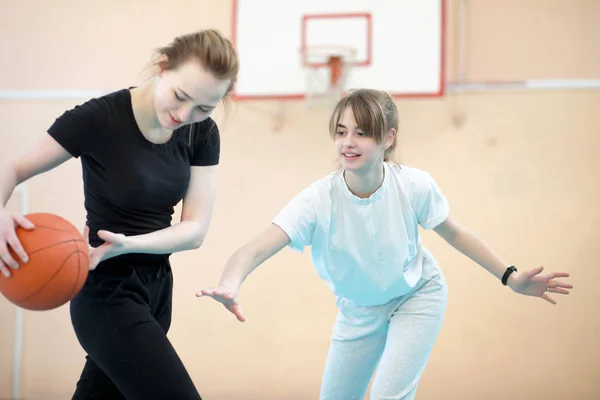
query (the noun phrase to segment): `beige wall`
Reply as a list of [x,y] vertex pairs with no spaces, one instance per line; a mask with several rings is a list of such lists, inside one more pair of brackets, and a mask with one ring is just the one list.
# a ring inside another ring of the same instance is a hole
[[[453,216],[485,238],[507,261],[527,269],[543,264],[550,270],[568,270],[577,289],[554,307],[538,299],[518,297],[430,232],[424,232],[425,244],[435,252],[450,284],[450,298],[446,319],[421,384],[418,399],[596,399],[600,390],[600,352],[597,340],[600,318],[594,307],[600,300],[595,284],[600,280],[595,254],[600,218],[596,172],[599,168],[600,92],[521,92],[450,95],[440,100],[398,100],[403,116],[399,158],[409,164],[431,171],[451,202]],[[264,264],[245,284],[240,297],[249,321],[242,325],[214,302],[193,297],[196,290],[215,283],[229,254],[265,225],[294,194],[334,167],[332,148],[326,133],[327,110],[307,112],[300,103],[287,103],[284,129],[274,133],[270,116],[277,103],[235,103],[227,121],[220,115],[223,144],[218,197],[210,233],[202,249],[173,256],[175,274],[174,321],[170,336],[205,399],[316,399],[335,310],[333,298],[310,264],[307,252],[300,255],[285,250]],[[139,1],[104,1],[102,6],[82,6],[80,2],[61,0],[48,7],[33,1],[0,0],[1,54],[10,61],[1,63],[0,89],[110,89],[135,84],[153,49],[181,33],[211,26],[230,32],[230,2],[172,0],[168,6]],[[548,51],[536,31],[552,32],[548,18],[571,15],[572,24],[562,23],[563,32],[597,32],[590,15],[600,15],[599,1],[498,2],[470,1],[469,70],[473,79],[509,79],[526,77],[600,77],[597,42],[582,34],[579,41],[554,43],[571,56],[562,58]],[[84,361],[71,327],[67,307],[48,312],[25,312],[23,399],[69,399]],[[27,101],[0,101],[0,159],[7,158],[39,138],[54,118],[77,101]],[[55,212],[82,226],[84,215],[79,162],[73,160],[29,182],[32,211]],[[10,395],[13,307],[0,300],[0,399]],[[449,78],[456,76],[456,2],[449,2]],[[545,52],[532,56],[536,42]],[[463,125],[453,124],[458,113],[463,117]],[[565,35],[555,33],[555,42]]]
[[596,0],[495,0],[466,0],[470,16],[467,26],[469,33],[469,78],[475,80],[515,80],[541,78],[592,78],[597,79],[600,75],[600,45],[597,39],[600,35],[600,25],[599,21],[600,3]]

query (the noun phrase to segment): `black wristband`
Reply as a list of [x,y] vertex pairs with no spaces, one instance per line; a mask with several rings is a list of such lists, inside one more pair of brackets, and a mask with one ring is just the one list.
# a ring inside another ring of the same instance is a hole
[[513,266],[511,266],[507,268],[502,278],[502,284],[506,286],[507,284],[508,276],[509,278],[510,274],[517,271],[517,268]]

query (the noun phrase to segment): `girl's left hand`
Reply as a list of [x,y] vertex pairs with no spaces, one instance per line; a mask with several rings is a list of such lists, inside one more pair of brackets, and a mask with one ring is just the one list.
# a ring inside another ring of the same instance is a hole
[[204,289],[197,293],[196,292],[196,297],[200,297],[205,296],[210,297],[219,302],[222,303],[225,308],[235,315],[239,322],[244,322],[246,320],[244,316],[240,305],[236,298],[239,288],[229,286],[221,285],[215,288]]
[[99,238],[105,241],[105,243],[95,248],[89,247],[89,260],[90,258],[89,269],[91,270],[95,269],[100,262],[126,253],[126,245],[127,237],[122,234],[117,234],[104,230],[99,230],[97,234]]
[[560,281],[554,279],[556,278],[569,277],[569,273],[559,272],[551,273],[540,275],[544,268],[543,266],[518,274],[513,274],[509,277],[508,284],[512,290],[523,295],[539,297],[555,305],[556,301],[549,296],[549,293],[565,294],[569,294],[568,289],[572,289],[573,285]]

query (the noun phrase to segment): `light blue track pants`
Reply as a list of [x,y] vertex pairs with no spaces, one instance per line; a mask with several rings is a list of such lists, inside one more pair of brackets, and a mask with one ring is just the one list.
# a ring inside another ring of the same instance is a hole
[[415,398],[418,384],[441,326],[447,303],[447,288],[444,276],[432,255],[424,249],[425,253],[422,277],[411,293],[393,300],[384,305],[370,306],[359,306],[346,299],[338,298],[337,303],[339,310],[333,331],[321,388],[320,400],[363,400],[367,388],[376,368],[377,372],[370,393],[370,400],[410,400]]

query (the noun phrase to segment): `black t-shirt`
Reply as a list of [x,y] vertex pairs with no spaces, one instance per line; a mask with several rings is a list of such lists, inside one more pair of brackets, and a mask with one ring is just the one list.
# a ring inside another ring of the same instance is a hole
[[216,123],[209,118],[201,122],[185,126],[174,131],[170,140],[164,144],[155,144],[147,140],[140,131],[134,117],[129,89],[124,89],[93,99],[66,112],[58,118],[47,132],[74,157],[81,158],[90,244],[95,247],[103,242],[96,234],[99,229],[127,235],[136,235],[156,231],[170,226],[175,206],[182,200],[188,188],[191,166],[209,166],[218,164],[220,152],[220,135]]

